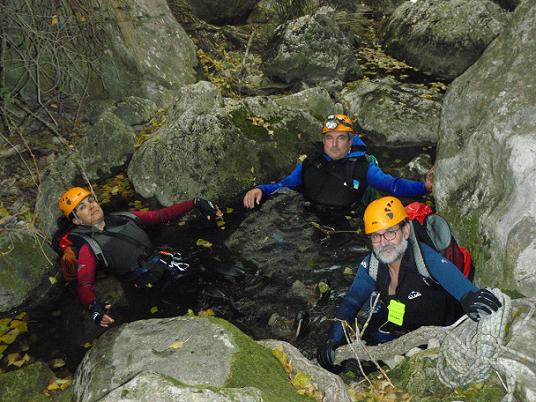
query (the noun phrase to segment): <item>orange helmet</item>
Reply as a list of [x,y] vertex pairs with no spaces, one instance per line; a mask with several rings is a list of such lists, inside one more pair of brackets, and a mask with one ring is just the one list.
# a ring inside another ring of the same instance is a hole
[[80,202],[91,194],[91,192],[83,188],[79,187],[73,187],[63,193],[59,199],[58,204],[59,208],[67,218],[68,217]]
[[327,117],[322,130],[322,133],[325,134],[329,132],[338,131],[354,133],[353,125],[351,119],[347,115],[343,114],[337,114],[328,116]]
[[401,201],[393,196],[388,196],[375,200],[368,205],[364,213],[364,217],[363,217],[365,229],[365,234],[370,234],[380,230],[387,229],[399,223],[408,217],[407,213]]

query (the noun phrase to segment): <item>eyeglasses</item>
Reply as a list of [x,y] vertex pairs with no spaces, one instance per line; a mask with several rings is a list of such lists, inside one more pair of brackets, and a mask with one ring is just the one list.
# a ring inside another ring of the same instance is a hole
[[94,197],[92,196],[88,196],[88,197],[79,203],[75,209],[76,212],[78,212],[85,209],[91,203],[96,203],[96,201]]
[[383,234],[375,233],[371,234],[369,237],[372,243],[378,243],[380,242],[382,237],[387,241],[391,241],[395,239],[397,235],[397,234],[401,229],[399,226],[398,228],[385,231]]
[[342,119],[339,118],[335,115],[329,115],[324,125],[327,129],[332,130],[334,129],[340,124],[353,129],[352,125],[348,123]]

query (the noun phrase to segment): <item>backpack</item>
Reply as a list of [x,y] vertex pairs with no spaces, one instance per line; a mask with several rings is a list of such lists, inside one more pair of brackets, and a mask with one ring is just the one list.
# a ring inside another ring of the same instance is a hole
[[[78,263],[78,254],[80,247],[84,244],[88,244],[95,256],[97,264],[107,268],[108,264],[100,246],[90,235],[79,233],[73,230],[76,226],[67,218],[62,216],[57,221],[58,228],[53,235],[51,245],[58,255],[60,268],[63,276],[66,281],[73,281],[77,279]],[[128,212],[116,212],[109,215],[122,216],[134,221],[137,225],[143,225],[135,214]]]
[[[418,242],[424,243],[452,262],[468,280],[473,281],[475,270],[471,257],[467,249],[459,245],[452,234],[448,223],[444,218],[439,215],[435,214],[431,208],[425,204],[418,202],[413,202],[405,207],[409,219],[411,228],[410,237],[410,245],[413,249],[418,272],[420,273],[426,283],[434,282],[425,264]],[[376,281],[378,271],[379,261],[372,253],[369,264],[369,275]]]

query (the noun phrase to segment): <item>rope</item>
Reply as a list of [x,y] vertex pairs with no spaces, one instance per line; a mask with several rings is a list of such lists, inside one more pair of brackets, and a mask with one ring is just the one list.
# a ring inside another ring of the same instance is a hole
[[[480,321],[465,320],[465,324],[457,326],[451,330],[442,342],[436,367],[436,373],[440,381],[445,385],[452,388],[457,387],[464,387],[472,383],[487,379],[492,370],[501,371],[506,375],[506,386],[507,394],[503,400],[512,401],[515,384],[515,380],[498,361],[498,357],[507,352],[525,360],[533,361],[533,358],[513,350],[504,345],[505,335],[505,329],[511,317],[512,306],[510,297],[504,294],[498,289],[491,290],[502,304],[501,308],[492,314],[482,317]],[[532,303],[531,308],[521,323],[517,326],[516,333],[523,333],[522,329],[533,315],[535,307]]]

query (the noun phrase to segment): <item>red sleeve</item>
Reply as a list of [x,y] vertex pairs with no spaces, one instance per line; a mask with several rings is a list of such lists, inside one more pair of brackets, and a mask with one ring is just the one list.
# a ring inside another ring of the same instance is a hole
[[193,200],[189,200],[174,204],[168,207],[159,210],[151,211],[132,211],[143,223],[147,225],[151,225],[161,223],[165,223],[173,221],[179,219],[183,215],[194,208]]
[[95,257],[89,245],[85,244],[80,249],[78,257],[77,290],[80,302],[86,307],[93,301],[96,300],[96,296],[94,286],[96,266],[97,266]]

